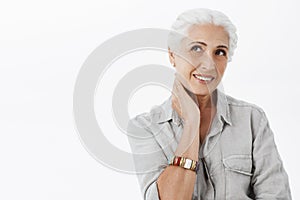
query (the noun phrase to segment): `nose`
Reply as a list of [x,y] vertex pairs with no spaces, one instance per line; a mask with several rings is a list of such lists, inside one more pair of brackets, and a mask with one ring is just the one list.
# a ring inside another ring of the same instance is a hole
[[212,57],[209,52],[204,52],[206,53],[203,53],[199,60],[199,63],[198,68],[201,70],[207,71],[215,69],[216,65]]

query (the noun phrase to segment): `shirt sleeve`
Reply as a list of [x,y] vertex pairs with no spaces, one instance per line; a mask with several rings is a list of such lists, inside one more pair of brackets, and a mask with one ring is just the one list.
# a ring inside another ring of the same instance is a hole
[[261,119],[260,124],[257,130],[254,134],[253,143],[253,173],[252,182],[253,190],[255,195],[255,199],[274,200],[274,199],[291,200],[290,186],[289,188],[288,176],[284,168],[274,140],[274,136],[269,124],[268,120],[264,112],[262,111]]
[[132,152],[135,168],[137,175],[138,180],[141,188],[143,199],[148,200],[159,200],[159,195],[156,181],[162,172],[168,165],[168,159],[164,153],[162,149],[155,139],[154,135],[155,133],[151,132],[149,128],[149,124],[145,118],[134,118],[129,121],[127,128],[128,139]]

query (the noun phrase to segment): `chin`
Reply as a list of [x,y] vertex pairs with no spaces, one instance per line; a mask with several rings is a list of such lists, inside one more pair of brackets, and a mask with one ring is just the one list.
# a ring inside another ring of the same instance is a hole
[[215,90],[209,90],[209,88],[193,88],[193,91],[191,91],[192,93],[198,96],[206,96],[212,94],[212,92]]
[[192,91],[189,91],[196,95],[200,96],[204,96],[211,95],[216,89],[218,85],[219,81],[220,80],[215,80],[211,83],[207,84],[208,85],[198,83],[193,80],[192,79],[189,83]]

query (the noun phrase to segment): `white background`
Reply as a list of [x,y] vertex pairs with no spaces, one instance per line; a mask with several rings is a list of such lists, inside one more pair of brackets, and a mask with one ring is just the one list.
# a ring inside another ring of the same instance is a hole
[[[233,60],[228,66],[223,81],[225,92],[232,96],[258,105],[264,109],[275,134],[275,139],[286,169],[289,175],[293,199],[300,199],[300,191],[296,189],[300,183],[299,142],[299,125],[300,99],[299,78],[300,68],[299,63],[300,32],[298,19],[300,19],[299,4],[296,0],[274,1],[267,0],[237,1],[230,0],[224,1],[155,1],[132,0],[128,1],[32,1],[13,1],[0,2],[0,89],[1,93],[0,108],[0,159],[0,199],[10,200],[25,199],[35,200],[46,199],[64,200],[69,199],[77,200],[86,199],[141,199],[138,182],[135,176],[117,172],[103,166],[91,157],[82,145],[75,129],[72,112],[72,96],[76,77],[85,59],[97,46],[114,35],[134,29],[145,28],[161,28],[168,29],[179,13],[189,8],[205,7],[220,10],[229,16],[238,29],[239,41]],[[168,95],[167,90],[157,87],[145,87],[135,94],[129,106],[129,111],[131,116],[148,109],[154,104],[162,102]],[[116,128],[112,122],[107,128],[106,134],[113,144],[123,149],[128,149],[126,137],[115,132]],[[114,91],[113,85],[121,77],[112,73],[109,77],[113,81],[105,85],[104,92]],[[130,55],[135,65],[151,63],[151,59],[143,60],[143,56]],[[167,63],[166,55],[152,53],[156,58],[155,62]],[[99,103],[95,106],[100,109],[103,104]],[[124,70],[133,67],[124,65]],[[153,95],[154,91],[158,91],[160,95]],[[98,103],[102,98],[97,95]],[[122,62],[128,63],[125,58]],[[114,70],[118,69],[116,63]]]

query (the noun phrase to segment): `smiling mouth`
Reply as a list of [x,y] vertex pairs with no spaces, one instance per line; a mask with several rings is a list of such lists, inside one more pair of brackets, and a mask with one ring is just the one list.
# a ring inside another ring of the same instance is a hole
[[194,77],[201,83],[209,83],[211,82],[216,78],[210,75],[207,75],[193,74]]

